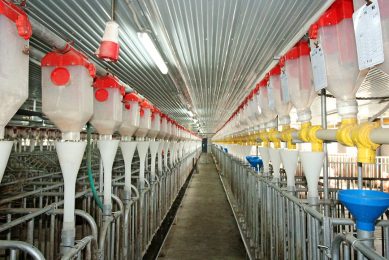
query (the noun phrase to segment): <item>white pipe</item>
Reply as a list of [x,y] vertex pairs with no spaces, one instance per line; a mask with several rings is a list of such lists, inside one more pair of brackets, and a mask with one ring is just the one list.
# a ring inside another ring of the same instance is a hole
[[312,205],[317,205],[319,196],[318,191],[318,183],[323,164],[324,156],[324,152],[304,152],[300,151],[299,153],[305,176],[307,181],[308,189],[308,202]]
[[111,197],[112,195],[112,168],[115,157],[119,144],[119,140],[98,140],[97,144],[100,152],[104,170],[104,198],[103,202],[104,206],[104,215],[111,215],[112,205]]
[[160,141],[151,141],[150,144],[151,162],[151,170],[150,172],[151,176],[151,180],[154,181],[155,181],[155,177],[156,161],[156,157],[158,150],[158,149],[160,145]]
[[124,160],[125,170],[125,182],[124,190],[128,192],[130,195],[131,189],[131,178],[132,162],[135,151],[137,146],[137,142],[135,141],[120,141],[120,146]]
[[275,181],[279,181],[280,177],[280,165],[281,163],[280,150],[275,148],[269,148],[269,153],[273,168],[273,177]]
[[170,156],[169,161],[170,167],[173,167],[174,161],[174,157],[175,151],[174,153],[175,147],[176,142],[175,141],[171,141],[173,142],[170,142],[169,148],[170,152]]
[[170,146],[170,142],[169,141],[165,141],[164,144],[164,165],[166,170],[168,167],[168,151]]
[[282,163],[287,175],[287,188],[290,192],[295,190],[295,175],[297,167],[298,159],[298,152],[297,150],[293,150],[281,149],[280,152]]
[[165,141],[160,141],[160,143],[158,149],[158,171],[161,172],[162,172],[163,166],[163,162],[162,153],[165,143]]
[[75,231],[75,218],[74,214],[75,206],[75,186],[78,173],[81,163],[86,146],[86,142],[57,141],[55,144],[60,165],[64,181],[64,209],[63,226],[63,230]]
[[150,142],[146,141],[139,141],[137,147],[140,161],[139,176],[140,189],[143,190],[144,188],[145,183],[144,179],[145,167],[145,162],[147,151],[148,151],[149,145]]

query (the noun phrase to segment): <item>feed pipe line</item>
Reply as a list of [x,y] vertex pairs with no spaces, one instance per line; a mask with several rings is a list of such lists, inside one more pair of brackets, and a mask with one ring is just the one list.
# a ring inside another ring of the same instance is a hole
[[20,250],[26,253],[36,260],[45,260],[45,258],[43,255],[37,248],[30,244],[22,241],[6,240],[0,240],[0,249],[7,249]]

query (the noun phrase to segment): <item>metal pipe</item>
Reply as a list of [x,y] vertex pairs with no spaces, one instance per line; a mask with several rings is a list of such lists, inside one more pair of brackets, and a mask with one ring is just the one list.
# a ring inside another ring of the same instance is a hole
[[45,258],[41,252],[35,247],[32,245],[22,241],[6,240],[0,240],[0,249],[13,249],[20,250],[30,255],[33,259],[38,260],[45,260]]
[[332,260],[340,260],[340,246],[342,242],[345,242],[364,255],[370,259],[380,259],[384,260],[385,258],[380,255],[371,248],[369,246],[365,245],[363,241],[356,238],[352,235],[347,233],[343,234],[340,234],[336,235],[332,243],[331,248],[331,254]]
[[87,236],[77,242],[73,248],[68,249],[67,253],[63,255],[61,259],[64,260],[70,259],[74,259],[74,255],[75,256],[92,241],[94,240],[94,237],[92,236]]

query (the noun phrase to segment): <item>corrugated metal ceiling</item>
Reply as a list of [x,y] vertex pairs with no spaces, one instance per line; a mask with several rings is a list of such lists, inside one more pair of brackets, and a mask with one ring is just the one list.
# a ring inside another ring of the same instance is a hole
[[[121,50],[119,63],[113,64],[102,63],[92,55],[96,50],[103,33],[105,22],[110,19],[111,0],[88,1],[84,0],[53,1],[37,0],[28,0],[27,7],[30,16],[34,18],[67,40],[73,41],[75,46],[83,51],[103,66],[107,68],[165,112],[184,125],[189,123],[186,109],[193,109],[202,125],[204,132],[213,132],[224,123],[271,63],[291,41],[312,16],[329,1],[319,0],[146,0],[117,0],[116,19],[120,26],[120,40]],[[138,40],[136,33],[141,30],[150,30],[170,70],[168,75],[161,74]],[[31,64],[30,99],[40,99],[40,71],[36,64]],[[31,45],[44,51],[49,51],[49,46],[33,38]],[[134,21],[134,12],[139,22]],[[373,87],[366,85],[367,91]]]

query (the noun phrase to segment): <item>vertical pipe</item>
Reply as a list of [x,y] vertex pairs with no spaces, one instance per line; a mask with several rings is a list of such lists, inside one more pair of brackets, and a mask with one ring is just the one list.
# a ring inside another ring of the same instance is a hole
[[363,175],[362,167],[362,163],[358,162],[357,164],[358,170],[358,189],[362,189],[363,183],[362,177]]
[[[324,141],[323,146],[324,157],[323,166],[323,171],[324,197],[325,202],[329,199],[328,174],[328,158],[327,149],[327,145]],[[323,129],[327,129],[327,118],[326,97],[326,90],[322,88],[321,93],[321,121],[322,127]],[[325,216],[328,216],[329,212],[329,208],[326,202],[325,204]]]

